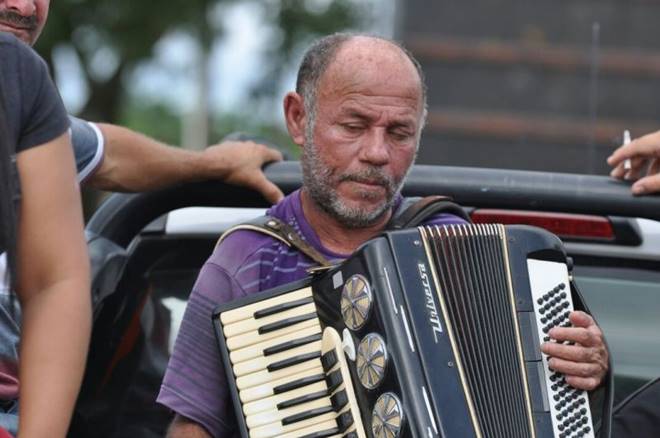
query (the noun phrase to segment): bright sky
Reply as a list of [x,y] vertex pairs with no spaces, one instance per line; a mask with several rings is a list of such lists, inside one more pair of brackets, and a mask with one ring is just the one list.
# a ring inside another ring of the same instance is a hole
[[[245,0],[240,2],[218,6],[211,16],[211,22],[226,31],[214,45],[210,54],[209,66],[210,88],[208,94],[209,107],[212,112],[231,111],[247,100],[250,86],[261,79],[264,62],[263,55],[268,45],[277,43],[278,30],[268,26],[262,1]],[[182,32],[166,35],[154,48],[154,57],[140,65],[130,77],[130,91],[138,98],[166,104],[182,114],[193,110],[198,103],[200,73],[198,69],[200,52],[193,38]],[[83,107],[88,91],[81,77],[80,66],[72,50],[60,47],[55,53],[58,86],[67,107],[74,114]],[[392,34],[395,0],[352,0],[374,12],[369,26],[371,31],[387,35]],[[287,83],[281,85],[282,93],[293,87],[296,66],[292,66],[291,74],[287,75]],[[113,69],[112,54],[106,54],[98,59],[103,61],[99,69]],[[331,0],[307,0],[312,7],[325,8]]]

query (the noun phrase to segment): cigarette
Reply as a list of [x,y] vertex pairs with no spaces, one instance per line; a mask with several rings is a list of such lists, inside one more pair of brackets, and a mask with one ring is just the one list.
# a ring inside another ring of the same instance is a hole
[[[623,144],[626,145],[630,143],[631,142],[631,138],[629,130],[624,130],[623,137]],[[631,159],[629,158],[624,161],[624,170],[628,171],[632,169]]]

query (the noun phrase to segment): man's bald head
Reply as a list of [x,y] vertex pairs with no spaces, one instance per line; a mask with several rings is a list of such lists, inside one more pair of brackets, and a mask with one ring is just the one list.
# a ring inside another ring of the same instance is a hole
[[423,111],[420,129],[423,127],[427,112],[426,89],[423,72],[419,63],[408,50],[396,42],[382,37],[347,33],[336,33],[317,40],[305,53],[298,72],[296,87],[296,92],[303,97],[307,115],[310,122],[307,126],[308,130],[313,129],[316,110],[316,101],[321,80],[330,66],[337,62],[336,68],[346,67],[350,68],[351,63],[355,63],[357,72],[366,68],[380,68],[382,63],[391,67],[399,63],[399,70],[404,71],[410,68],[410,73],[417,78]]

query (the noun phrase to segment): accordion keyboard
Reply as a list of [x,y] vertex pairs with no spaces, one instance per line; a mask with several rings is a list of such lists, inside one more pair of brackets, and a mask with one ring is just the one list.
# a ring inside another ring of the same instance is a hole
[[339,334],[332,327],[323,330],[316,313],[311,288],[304,288],[265,300],[221,313],[220,318],[245,422],[251,438],[281,437],[286,438],[300,437],[309,438],[338,437],[347,438],[365,438]]
[[[531,291],[536,315],[539,343],[552,341],[548,334],[553,327],[570,327],[569,314],[574,310],[569,288],[568,272],[565,264],[531,259],[527,261],[530,278]],[[552,371],[548,365],[548,357],[543,355],[543,366],[546,377],[545,381],[553,427],[554,435],[559,438],[586,438],[593,437],[592,421],[587,392],[570,387],[564,379],[563,375]]]

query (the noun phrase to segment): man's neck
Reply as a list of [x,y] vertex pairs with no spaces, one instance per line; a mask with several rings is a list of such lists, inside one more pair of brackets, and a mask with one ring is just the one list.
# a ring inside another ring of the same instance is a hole
[[303,212],[312,229],[316,232],[323,246],[328,249],[336,253],[348,255],[355,251],[359,246],[382,231],[389,220],[391,216],[391,211],[385,214],[373,225],[363,228],[347,228],[329,215],[319,208],[304,189],[301,192],[301,200]]

